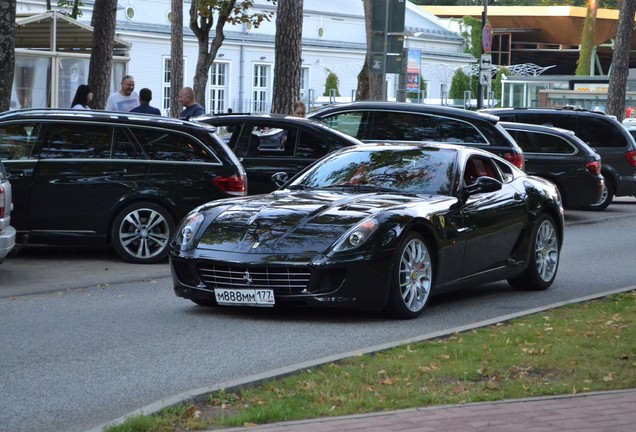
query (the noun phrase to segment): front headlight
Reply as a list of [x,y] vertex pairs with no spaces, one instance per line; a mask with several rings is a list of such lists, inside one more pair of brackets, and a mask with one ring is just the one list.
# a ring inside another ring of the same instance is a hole
[[360,222],[341,237],[334,245],[332,249],[335,252],[341,252],[355,249],[363,245],[377,229],[379,225],[378,221],[372,218],[368,218]]
[[199,212],[192,212],[183,220],[176,233],[175,237],[175,241],[179,246],[181,251],[189,250],[194,248],[194,238],[198,230],[205,219],[204,214]]

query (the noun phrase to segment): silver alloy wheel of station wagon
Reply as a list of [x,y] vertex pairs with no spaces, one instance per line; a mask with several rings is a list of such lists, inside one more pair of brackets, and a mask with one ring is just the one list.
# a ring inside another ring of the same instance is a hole
[[113,224],[112,233],[112,243],[115,250],[122,258],[130,262],[146,264],[160,262],[167,257],[170,239],[174,231],[174,223],[166,210],[162,207],[153,203],[142,202],[130,205],[121,211]]

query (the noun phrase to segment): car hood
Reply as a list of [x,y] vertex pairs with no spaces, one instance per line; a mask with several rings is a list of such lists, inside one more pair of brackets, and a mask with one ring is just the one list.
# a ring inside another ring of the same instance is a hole
[[427,202],[433,204],[456,199],[450,197],[391,194],[384,193],[358,194],[341,193],[325,190],[308,192],[300,191],[281,191],[266,195],[261,195],[228,201],[222,204],[223,210],[215,209],[218,214],[202,235],[198,243],[198,248],[243,253],[282,253],[307,252],[323,253],[348,230],[367,217],[386,211],[396,210]]

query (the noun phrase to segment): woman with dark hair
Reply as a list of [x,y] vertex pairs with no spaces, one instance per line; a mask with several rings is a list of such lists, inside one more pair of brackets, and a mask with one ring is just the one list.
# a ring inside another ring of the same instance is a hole
[[89,109],[88,104],[92,101],[93,97],[93,93],[88,85],[82,84],[77,88],[76,94],[73,99],[71,106],[74,109]]

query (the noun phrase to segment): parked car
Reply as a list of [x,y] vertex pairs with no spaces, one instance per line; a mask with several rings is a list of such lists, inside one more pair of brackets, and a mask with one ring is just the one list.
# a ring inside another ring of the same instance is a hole
[[0,263],[2,263],[7,255],[14,248],[16,236],[16,231],[11,225],[12,195],[12,188],[1,160],[0,161]]
[[164,117],[130,113],[117,113],[82,110],[32,109],[6,112],[0,116],[0,154],[13,186],[14,209],[12,220],[20,241],[30,244],[65,245],[111,245],[123,259],[136,263],[155,263],[167,258],[169,241],[176,223],[193,208],[211,200],[247,194],[245,172],[236,157],[216,135],[212,127]]
[[470,147],[431,143],[375,143],[348,147],[328,155],[270,194],[212,202],[195,209],[182,221],[171,244],[170,260],[175,294],[201,305],[273,306],[288,303],[330,307],[346,306],[371,310],[384,310],[399,318],[414,318],[422,312],[430,295],[462,286],[507,279],[514,287],[532,290],[545,290],[555,281],[563,238],[563,209],[557,187],[547,180],[528,175],[494,154]]
[[525,161],[525,171],[529,174],[545,178],[555,183],[561,194],[564,206],[568,209],[599,209],[596,205],[602,198],[605,187],[604,179],[601,173],[601,156],[576,136],[573,131],[546,126],[518,123],[501,122],[500,124],[511,134],[524,153]]
[[498,123],[498,119],[494,116],[477,113],[452,107],[407,103],[371,101],[360,101],[344,104],[337,104],[326,107],[311,114],[310,118],[321,120],[329,126],[363,141],[391,140],[402,141],[426,141],[443,142],[467,145],[490,151],[504,158],[520,169],[524,168],[523,152]]
[[247,173],[250,195],[270,192],[278,188],[270,177],[277,172],[284,171],[293,176],[314,161],[334,150],[362,143],[352,137],[330,128],[319,122],[302,118],[280,115],[264,115],[235,114],[225,115],[202,116],[192,120],[215,126],[218,134],[229,146],[239,158]]
[[621,124],[613,117],[597,111],[590,111],[578,108],[566,107],[561,109],[553,108],[511,108],[489,109],[483,111],[496,115],[503,121],[538,124],[557,127],[574,131],[577,136],[593,148],[602,158],[602,174],[605,180],[606,187],[602,198],[594,207],[600,210],[605,209],[612,201],[614,196],[636,196],[636,143],[633,138]]

